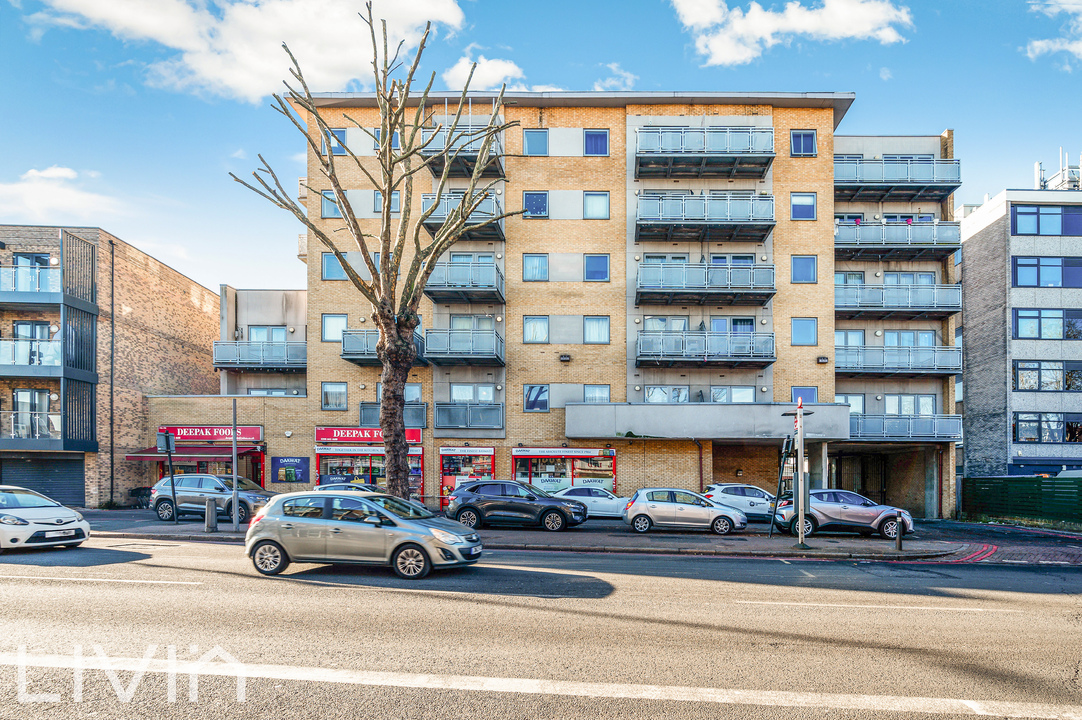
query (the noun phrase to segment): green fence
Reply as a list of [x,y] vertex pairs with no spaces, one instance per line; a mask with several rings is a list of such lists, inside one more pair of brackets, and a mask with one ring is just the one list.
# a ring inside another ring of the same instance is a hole
[[963,514],[978,514],[1000,517],[1030,518],[1071,522],[1082,522],[1082,478],[1056,478],[1012,476],[1008,477],[975,478],[969,477],[963,478],[962,510]]

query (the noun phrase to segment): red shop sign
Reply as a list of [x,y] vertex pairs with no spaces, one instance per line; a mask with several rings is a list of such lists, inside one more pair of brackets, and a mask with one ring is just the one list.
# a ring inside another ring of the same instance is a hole
[[[195,442],[232,441],[232,426],[161,426],[157,431],[175,434],[176,442]],[[237,426],[237,442],[259,442],[263,440],[263,426]]]
[[[367,442],[384,443],[383,433],[380,428],[331,427],[315,427],[315,442]],[[422,430],[418,428],[407,428],[405,432],[407,443],[422,443]]]

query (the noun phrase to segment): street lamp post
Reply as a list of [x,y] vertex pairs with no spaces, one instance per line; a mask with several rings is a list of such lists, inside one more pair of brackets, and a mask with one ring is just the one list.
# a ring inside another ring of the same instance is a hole
[[814,414],[813,411],[804,411],[802,398],[798,398],[796,412],[785,412],[782,416],[794,416],[795,458],[793,490],[793,500],[797,518],[798,538],[797,549],[807,549],[811,548],[805,542],[805,520],[808,503],[810,499],[808,491],[808,483],[804,468],[804,416]]

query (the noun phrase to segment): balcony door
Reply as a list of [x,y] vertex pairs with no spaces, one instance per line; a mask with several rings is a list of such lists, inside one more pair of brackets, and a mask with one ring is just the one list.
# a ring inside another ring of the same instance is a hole
[[835,335],[835,342],[836,366],[847,368],[861,367],[865,364],[864,352],[865,334],[864,330],[836,330]]
[[689,254],[683,253],[648,253],[643,255],[643,265],[640,269],[643,287],[653,287],[682,288],[687,286],[687,279],[686,274]]
[[15,270],[15,290],[21,292],[37,292],[48,288],[48,281],[43,270],[49,267],[50,255],[42,253],[15,253],[12,260]]
[[59,437],[59,416],[56,417],[56,422],[51,424],[49,413],[50,394],[48,390],[28,389],[15,389],[13,393],[13,406],[11,432],[12,437],[25,439],[46,438],[53,437],[55,424],[55,437]]
[[850,415],[860,415],[864,414],[864,394],[836,394],[834,402],[841,404],[848,404],[850,407]]
[[53,357],[52,346],[38,341],[48,341],[50,337],[50,323],[46,321],[15,321],[13,325],[13,338],[17,341],[13,343],[13,356],[14,364],[23,365],[58,364],[59,358],[55,358],[57,363],[48,362]]
[[257,342],[261,343],[270,342],[286,342],[287,336],[287,328],[284,326],[249,326],[248,333],[248,338],[250,342]]
[[493,316],[489,315],[450,315],[450,330],[495,330],[495,320]]

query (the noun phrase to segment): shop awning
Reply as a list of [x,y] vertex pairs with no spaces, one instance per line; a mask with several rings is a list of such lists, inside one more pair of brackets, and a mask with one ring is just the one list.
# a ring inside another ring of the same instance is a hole
[[[204,445],[206,446],[178,446],[173,454],[174,460],[186,460],[227,461],[232,459],[232,446],[224,446]],[[145,461],[167,461],[167,453],[158,453],[156,445],[125,456],[126,460]],[[237,450],[238,455],[257,452],[261,452],[261,447],[248,445],[244,446],[238,445]]]

